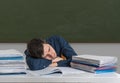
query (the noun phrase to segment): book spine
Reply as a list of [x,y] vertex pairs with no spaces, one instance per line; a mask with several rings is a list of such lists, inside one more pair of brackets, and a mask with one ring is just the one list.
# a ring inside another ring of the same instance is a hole
[[105,73],[115,72],[116,70],[116,68],[114,68],[112,69],[100,70],[95,70],[95,72],[96,74]]
[[82,64],[95,67],[99,67],[99,64],[90,63],[85,61],[76,60],[72,60],[71,62],[78,63],[78,64]]
[[89,72],[90,72],[94,73],[96,68],[91,66],[81,64],[77,64],[77,63],[72,62],[70,63],[72,68],[74,68],[82,70]]
[[79,60],[80,61],[89,63],[94,64],[98,64],[99,66],[100,62],[99,60],[84,58],[80,57],[74,57],[73,55],[72,60]]
[[24,60],[24,58],[20,56],[21,57],[0,57],[0,60]]

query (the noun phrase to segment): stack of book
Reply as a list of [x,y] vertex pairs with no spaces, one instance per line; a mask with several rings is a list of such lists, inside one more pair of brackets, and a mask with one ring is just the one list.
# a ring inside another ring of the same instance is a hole
[[0,50],[0,75],[9,75],[18,74],[16,75],[21,74],[19,75],[24,74],[26,74],[26,65],[25,67],[26,63],[25,65],[25,60],[23,56],[23,54],[18,51],[14,49],[9,49],[7,50]]
[[98,73],[96,74],[100,73],[115,72],[117,68],[116,63],[117,65],[117,57],[109,56],[104,56],[90,55],[79,55],[77,56],[73,56],[72,59],[71,64],[70,62],[71,66],[71,67],[79,69],[90,72],[94,73]]

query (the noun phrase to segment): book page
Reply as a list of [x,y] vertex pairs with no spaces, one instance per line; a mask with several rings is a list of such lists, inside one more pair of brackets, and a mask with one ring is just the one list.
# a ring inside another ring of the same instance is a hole
[[71,75],[76,74],[81,74],[86,72],[81,70],[80,70],[69,67],[47,67],[47,68],[40,70],[33,71],[29,70],[28,69],[28,73],[34,76],[40,76],[45,75],[56,74],[57,73],[63,75],[69,75],[73,74]]
[[[47,75],[50,74],[55,73],[56,72],[61,70],[59,70],[55,67],[47,67],[47,68],[40,70],[36,70],[34,71],[28,70],[28,73],[35,76]],[[56,71],[56,70],[57,70],[58,71]]]
[[59,70],[61,70],[63,75],[67,75],[76,74],[86,73],[84,71],[76,69],[69,67],[58,67]]

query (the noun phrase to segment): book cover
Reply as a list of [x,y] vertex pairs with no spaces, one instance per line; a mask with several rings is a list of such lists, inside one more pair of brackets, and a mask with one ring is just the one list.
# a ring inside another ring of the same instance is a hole
[[89,64],[94,66],[98,66],[99,67],[108,65],[113,64],[115,64],[117,61],[117,57],[109,56],[105,56],[91,55],[77,55],[79,56],[74,56],[72,57],[72,61],[77,62],[84,64]]

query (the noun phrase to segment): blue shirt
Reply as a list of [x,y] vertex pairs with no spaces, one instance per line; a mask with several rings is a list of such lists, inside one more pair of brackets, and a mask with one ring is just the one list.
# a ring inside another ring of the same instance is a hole
[[[61,57],[61,55],[64,55],[66,58],[66,60],[62,60],[58,62],[57,63],[59,67],[65,67],[70,66],[70,63],[72,59],[72,56],[78,55],[76,53],[66,40],[60,36],[52,36],[48,38],[47,37],[46,42],[49,44],[53,47],[57,54],[57,56]],[[26,62],[30,70],[39,70],[47,67],[53,62],[50,60],[37,58],[36,60],[36,58],[32,58],[30,55],[30,53],[26,50],[25,49],[26,61]]]

